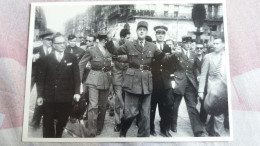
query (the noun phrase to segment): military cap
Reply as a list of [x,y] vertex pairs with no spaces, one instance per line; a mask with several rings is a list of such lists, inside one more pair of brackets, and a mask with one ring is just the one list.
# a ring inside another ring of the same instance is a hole
[[99,40],[107,39],[107,34],[103,33],[98,33],[97,38]]
[[146,27],[144,28],[148,29],[148,23],[145,21],[140,21],[139,23],[138,21],[137,28],[138,29],[140,27]]
[[164,31],[164,32],[168,31],[168,28],[165,26],[161,25],[159,26],[155,26],[154,29],[155,32],[160,31]]
[[53,32],[49,31],[48,31],[44,33],[39,36],[40,38],[44,39],[46,37],[52,36],[53,34]]
[[192,37],[188,36],[184,36],[183,38],[182,36],[182,41],[183,43],[192,42]]
[[72,40],[73,39],[77,37],[73,34],[71,34],[68,36],[68,40]]

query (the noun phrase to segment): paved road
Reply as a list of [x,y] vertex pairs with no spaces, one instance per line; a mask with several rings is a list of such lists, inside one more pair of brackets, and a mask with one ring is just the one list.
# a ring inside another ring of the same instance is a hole
[[[193,133],[192,132],[188,115],[185,103],[184,99],[183,101],[182,99],[179,109],[178,125],[177,129],[178,131],[177,133],[171,132],[169,133],[171,133],[173,137],[193,137]],[[102,133],[96,137],[117,137],[119,136],[119,132],[114,132],[113,127],[114,129],[114,117],[109,116],[109,114],[108,109],[106,115],[105,119],[104,126]],[[63,134],[63,137],[69,138],[70,137],[76,137],[82,133],[83,133],[80,129],[80,124],[73,124],[69,122],[67,125],[68,130],[69,129],[74,129],[74,131],[72,132],[65,130]],[[40,128],[36,130],[31,127],[29,127],[28,137],[35,137],[39,138],[42,137],[42,125]],[[33,89],[31,96],[30,112],[29,119],[31,120],[35,103],[35,98],[36,96],[35,89]],[[135,124],[135,120],[127,133],[127,137],[136,137],[137,133],[137,126]],[[155,129],[157,133],[157,137],[161,137],[160,133],[159,122],[160,118],[158,112],[159,111],[156,111],[155,124]],[[225,128],[221,134],[223,136],[227,136],[229,135],[229,131]]]

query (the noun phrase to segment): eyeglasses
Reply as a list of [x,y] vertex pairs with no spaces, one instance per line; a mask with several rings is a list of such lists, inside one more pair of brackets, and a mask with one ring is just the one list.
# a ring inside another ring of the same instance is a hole
[[198,47],[195,49],[200,50],[198,49],[203,50],[203,47]]
[[59,43],[55,43],[53,44],[60,45],[65,45],[67,43],[65,42],[57,42]]
[[91,42],[93,41],[87,40],[85,41],[87,42]]
[[157,35],[162,34],[164,35],[166,33],[163,31],[157,31],[156,34],[159,34]]

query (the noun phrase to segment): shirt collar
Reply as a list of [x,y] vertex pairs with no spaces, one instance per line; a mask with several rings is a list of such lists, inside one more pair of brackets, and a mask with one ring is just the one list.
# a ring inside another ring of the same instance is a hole
[[55,51],[55,55],[56,57],[59,56],[63,57],[64,56],[64,52],[61,52]]
[[143,46],[145,44],[145,40],[141,40],[138,39],[138,43],[141,44],[141,41],[143,42]]

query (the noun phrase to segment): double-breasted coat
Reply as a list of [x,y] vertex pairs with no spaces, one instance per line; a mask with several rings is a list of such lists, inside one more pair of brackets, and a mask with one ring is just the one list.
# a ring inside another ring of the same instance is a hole
[[71,54],[64,52],[64,56],[60,62],[58,62],[54,53],[48,55],[41,60],[41,66],[39,72],[39,81],[37,91],[38,89],[38,97],[43,97],[45,102],[50,102],[54,103],[56,102],[60,103],[65,102],[72,102],[74,93],[75,94],[79,94],[80,90],[80,86],[79,69],[76,57]]

